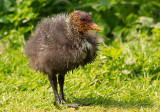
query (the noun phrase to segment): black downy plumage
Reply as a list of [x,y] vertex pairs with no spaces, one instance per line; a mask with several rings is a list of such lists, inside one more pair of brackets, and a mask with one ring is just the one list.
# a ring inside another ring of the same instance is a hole
[[[48,18],[41,21],[37,26],[34,33],[29,39],[26,44],[26,53],[30,60],[31,67],[36,70],[48,75],[50,83],[51,83],[55,97],[56,103],[58,104],[63,103],[64,99],[63,89],[64,83],[64,77],[66,73],[67,72],[76,68],[81,65],[83,66],[87,64],[88,63],[90,63],[95,59],[97,50],[97,38],[96,34],[92,31],[90,30],[97,30],[99,31],[100,29],[93,21],[90,15],[87,13],[83,11],[74,11],[73,13],[69,14],[60,14],[54,17]],[[58,94],[57,89],[57,79],[56,74],[58,74],[58,82],[60,86],[60,94]]]

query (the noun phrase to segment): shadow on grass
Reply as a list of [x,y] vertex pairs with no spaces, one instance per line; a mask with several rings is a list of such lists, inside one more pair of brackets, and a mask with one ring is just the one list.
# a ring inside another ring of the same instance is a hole
[[153,105],[153,103],[149,97],[145,99],[141,100],[143,99],[136,99],[138,98],[132,99],[131,99],[124,101],[119,101],[112,99],[114,98],[108,97],[110,98],[105,98],[101,96],[96,96],[98,97],[83,98],[74,98],[73,102],[76,103],[88,104],[89,102],[90,106],[95,106],[99,105],[99,106],[107,108],[108,107],[113,107],[128,108],[139,108],[152,107]]

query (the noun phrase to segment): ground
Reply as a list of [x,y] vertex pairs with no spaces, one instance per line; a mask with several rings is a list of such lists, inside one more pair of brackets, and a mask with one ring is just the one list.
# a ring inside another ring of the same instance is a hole
[[16,44],[12,47],[9,46],[11,43],[4,44],[4,41],[1,42],[0,61],[0,87],[0,111],[32,111],[36,112],[51,111],[92,111],[114,112],[118,111],[137,112],[142,111],[140,112],[160,111],[160,97],[159,64],[159,60],[160,56],[159,51],[159,41],[157,41],[160,37],[155,35],[149,36],[144,36],[140,33],[138,37],[130,41],[124,42],[118,39],[114,41],[109,45],[102,43],[99,47],[100,51],[98,52],[98,56],[95,62],[84,67],[80,67],[72,72],[73,71],[68,72],[66,76],[64,90],[66,100],[71,103],[90,103],[90,106],[79,107],[79,109],[69,108],[61,106],[63,105],[57,106],[54,105],[54,99],[52,89],[49,83],[47,76],[39,72],[35,72],[29,65],[29,60],[26,56],[24,52],[24,48],[25,41],[21,40],[19,41],[24,43],[23,45]]

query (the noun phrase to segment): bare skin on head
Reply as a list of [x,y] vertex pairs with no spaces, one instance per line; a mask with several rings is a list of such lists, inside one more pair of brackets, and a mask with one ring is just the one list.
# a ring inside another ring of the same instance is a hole
[[[26,53],[27,55],[30,59],[30,63],[33,69],[43,72],[43,73],[48,75],[49,80],[53,89],[54,94],[55,98],[57,104],[62,104],[65,102],[63,90],[64,84],[64,79],[65,75],[68,71],[73,70],[79,66],[83,66],[94,61],[95,57],[96,57],[97,47],[97,35],[90,30],[95,30],[99,31],[101,30],[93,21],[92,17],[87,13],[83,11],[75,11],[70,14],[71,15],[62,14],[52,18],[48,18],[44,20],[41,21],[37,26],[34,34],[31,36],[26,45]],[[57,87],[57,83],[59,83],[60,87],[60,94],[58,94]],[[67,106],[76,107],[75,105],[71,104],[72,105],[67,104]],[[58,74],[58,80],[56,75],[56,74]]]
[[90,30],[95,30],[100,31],[101,29],[94,23],[92,18],[88,13],[81,11],[75,11],[71,14],[71,18],[78,23],[79,26],[81,31],[85,33],[86,33]]

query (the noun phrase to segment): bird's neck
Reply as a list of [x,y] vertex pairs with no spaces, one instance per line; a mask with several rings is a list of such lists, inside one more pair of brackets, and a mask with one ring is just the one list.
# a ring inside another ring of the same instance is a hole
[[80,29],[78,25],[75,21],[71,20],[71,18],[70,18],[67,23],[67,33],[68,31],[67,37],[71,40],[76,44],[79,43],[79,44],[86,39],[86,33],[85,33],[82,31]]

